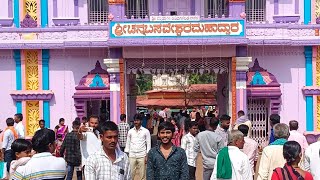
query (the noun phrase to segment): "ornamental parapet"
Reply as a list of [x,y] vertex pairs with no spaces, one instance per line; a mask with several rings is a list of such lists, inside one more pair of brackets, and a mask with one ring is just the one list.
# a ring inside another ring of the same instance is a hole
[[10,93],[11,96],[13,100],[18,101],[36,100],[47,100],[47,101],[51,100],[54,95],[53,91],[49,90],[45,90],[29,91],[30,90],[26,91],[20,90],[18,91],[14,91]]
[[73,26],[59,27],[37,28],[0,28],[0,49],[56,49],[78,47],[78,48],[87,47],[106,47],[108,43],[106,43],[108,36],[108,25],[95,25],[93,26]]
[[[149,36],[146,34],[151,33],[150,29],[132,30],[124,37],[114,37],[115,33],[109,32],[109,26],[113,24],[117,26],[118,21],[114,21],[109,24],[68,26],[58,27],[34,28],[0,28],[0,49],[50,49],[73,48],[100,47],[116,46],[167,45],[235,45],[239,44],[244,45],[277,45],[300,46],[310,46],[320,44],[320,38],[319,34],[320,24],[311,24],[307,25],[301,24],[275,23],[245,23],[240,26],[235,26],[233,22],[240,22],[239,18],[234,20],[227,19],[229,23],[220,23],[220,25],[213,19],[202,19],[195,24],[196,28],[196,33],[189,29],[194,26],[190,26],[184,21],[166,22],[165,26],[172,31],[176,31],[175,28],[178,27],[180,32],[169,32],[170,36],[157,37],[157,33],[164,31],[162,27],[152,31],[152,35]],[[153,24],[155,27],[162,22],[141,21],[125,21],[132,26],[136,24],[140,25],[148,25]],[[194,34],[185,35],[190,31]],[[200,29],[203,25],[204,29]]]

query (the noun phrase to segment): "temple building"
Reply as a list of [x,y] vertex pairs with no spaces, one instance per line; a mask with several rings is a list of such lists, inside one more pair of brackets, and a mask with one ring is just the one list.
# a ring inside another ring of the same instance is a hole
[[[89,116],[97,113],[101,118],[119,122],[119,114],[125,113],[132,118],[139,103],[136,92],[136,75],[140,73],[155,75],[162,74],[182,74],[186,77],[192,74],[204,74],[216,76],[216,84],[212,87],[203,89],[202,96],[206,93],[213,98],[208,103],[212,105],[216,104],[220,113],[226,113],[232,116],[232,121],[235,121],[237,111],[244,110],[253,123],[253,136],[262,143],[267,140],[270,129],[268,118],[271,113],[280,113],[282,123],[287,123],[294,118],[300,122],[300,132],[305,132],[310,142],[316,139],[320,130],[320,49],[319,23],[320,7],[320,0],[271,1],[263,0],[89,0],[0,0],[2,7],[0,14],[0,76],[3,77],[0,96],[2,100],[0,118],[5,119],[19,112],[24,115],[27,136],[32,136],[37,128],[39,119],[44,119],[48,128],[54,128],[62,116],[68,125],[77,117]],[[159,88],[147,93],[147,96],[162,96],[167,90]],[[1,121],[1,127],[5,127],[5,121]],[[190,85],[196,92],[200,89]]]

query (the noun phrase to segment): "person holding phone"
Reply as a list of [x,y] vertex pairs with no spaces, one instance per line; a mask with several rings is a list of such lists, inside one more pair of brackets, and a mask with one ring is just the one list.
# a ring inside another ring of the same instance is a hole
[[89,126],[82,125],[79,130],[77,135],[79,140],[80,140],[80,146],[82,158],[82,168],[86,167],[85,166],[86,159],[92,154],[100,150],[101,144],[100,135],[98,130],[99,122],[99,117],[95,115],[91,115],[93,116],[90,116],[88,123]]

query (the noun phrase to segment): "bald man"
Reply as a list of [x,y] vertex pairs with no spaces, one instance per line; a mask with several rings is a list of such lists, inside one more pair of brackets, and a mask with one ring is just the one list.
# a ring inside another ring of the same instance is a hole
[[289,123],[290,133],[290,137],[289,135],[288,141],[295,141],[299,143],[302,149],[302,151],[303,153],[308,146],[308,144],[306,138],[303,134],[298,131],[299,125],[298,121],[294,120],[291,120]]

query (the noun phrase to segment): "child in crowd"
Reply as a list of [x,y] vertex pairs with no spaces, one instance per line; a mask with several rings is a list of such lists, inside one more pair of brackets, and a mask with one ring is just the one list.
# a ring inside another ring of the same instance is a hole
[[32,145],[30,141],[23,139],[16,139],[12,144],[11,148],[13,153],[12,152],[13,157],[11,158],[15,159],[17,159],[12,161],[10,166],[10,170],[9,175],[10,173],[10,180],[13,174],[19,166],[22,166],[26,164],[30,159],[31,155]]
[[56,146],[55,155],[57,157],[62,157],[60,153],[60,150],[63,143],[63,139],[62,136],[63,138],[62,134],[57,134]]

